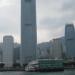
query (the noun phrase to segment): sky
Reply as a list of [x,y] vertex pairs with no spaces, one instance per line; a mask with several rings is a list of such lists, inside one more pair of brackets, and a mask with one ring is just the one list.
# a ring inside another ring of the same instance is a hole
[[[37,30],[37,43],[46,42],[52,40],[50,39],[58,38],[64,36],[65,30],[65,25],[68,23],[74,23],[75,25],[75,0],[36,0],[36,14]],[[12,35],[14,37],[14,41],[20,43],[20,42],[21,36],[20,38],[21,30],[21,24],[19,23],[21,23],[20,19],[21,21],[20,8],[21,10],[20,6],[21,6],[20,0],[0,0],[0,42],[4,41],[3,40],[3,36],[8,35]]]

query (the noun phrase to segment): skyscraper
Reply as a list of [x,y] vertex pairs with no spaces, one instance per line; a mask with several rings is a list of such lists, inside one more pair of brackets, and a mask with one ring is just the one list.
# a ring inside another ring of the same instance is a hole
[[5,67],[12,67],[13,63],[13,50],[14,46],[13,37],[11,36],[5,36],[3,39],[3,62],[5,65]]
[[21,64],[26,64],[31,61],[35,59],[36,57],[36,41],[37,43],[36,38],[36,0],[21,0]]
[[71,58],[75,57],[75,34],[74,25],[72,24],[67,24],[65,28],[65,43],[67,52],[66,50],[66,52],[67,58]]

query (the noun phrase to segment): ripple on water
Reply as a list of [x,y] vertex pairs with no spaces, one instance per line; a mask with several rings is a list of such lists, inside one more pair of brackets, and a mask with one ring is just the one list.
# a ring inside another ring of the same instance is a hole
[[0,72],[0,75],[75,75],[75,70],[67,70],[63,72],[40,72],[42,73],[38,72]]

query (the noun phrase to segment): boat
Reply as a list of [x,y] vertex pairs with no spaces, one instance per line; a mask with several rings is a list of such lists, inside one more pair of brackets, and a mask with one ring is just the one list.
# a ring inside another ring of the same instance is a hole
[[46,72],[47,72],[50,71],[48,72],[53,71],[64,71],[64,67],[63,60],[61,59],[40,59],[38,65],[39,63],[39,71]]
[[44,72],[57,71],[64,71],[64,69],[63,60],[61,59],[38,59],[38,60],[30,62],[25,68],[25,71],[32,72]]
[[36,72],[34,71],[38,70],[38,61],[36,59],[35,61],[31,61],[25,68],[25,71],[30,72]]

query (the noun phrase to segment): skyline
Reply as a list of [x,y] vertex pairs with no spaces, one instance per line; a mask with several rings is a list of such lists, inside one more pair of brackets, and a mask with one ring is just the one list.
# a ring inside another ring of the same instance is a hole
[[[37,15],[36,13],[37,19],[37,39],[38,43],[42,42],[46,42],[54,38],[60,37],[64,35],[65,25],[67,23],[72,23],[72,21],[75,25],[75,17],[74,19],[75,13],[74,9],[75,7],[75,1],[73,0],[56,0],[58,1],[54,0],[36,0],[36,11]],[[20,0],[0,0],[0,42],[2,42],[3,35],[13,35],[17,43],[18,41],[20,44],[20,33],[21,31],[20,26],[21,28],[20,22],[21,18],[20,17]],[[42,33],[42,37],[41,35]]]

